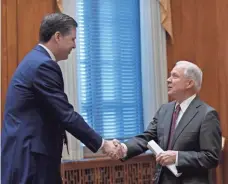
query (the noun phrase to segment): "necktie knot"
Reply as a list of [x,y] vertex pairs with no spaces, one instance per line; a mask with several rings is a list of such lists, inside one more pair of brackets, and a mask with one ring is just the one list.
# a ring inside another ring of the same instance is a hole
[[179,103],[176,107],[175,112],[178,113],[179,113],[181,109],[180,105]]

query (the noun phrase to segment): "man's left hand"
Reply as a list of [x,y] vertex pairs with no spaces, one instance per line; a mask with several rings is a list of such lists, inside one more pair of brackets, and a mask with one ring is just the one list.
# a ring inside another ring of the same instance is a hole
[[177,151],[173,151],[170,150],[166,151],[165,151],[161,153],[156,156],[156,162],[163,166],[166,166],[171,164],[175,164],[176,162]]

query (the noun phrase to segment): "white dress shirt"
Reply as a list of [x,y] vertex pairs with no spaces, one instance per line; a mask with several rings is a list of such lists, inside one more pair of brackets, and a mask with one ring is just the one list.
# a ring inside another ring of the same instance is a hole
[[[178,116],[176,124],[176,128],[177,127],[183,115],[187,109],[190,104],[196,96],[196,94],[193,95],[187,99],[183,101],[180,105],[181,109]],[[177,102],[175,107],[178,105]]]

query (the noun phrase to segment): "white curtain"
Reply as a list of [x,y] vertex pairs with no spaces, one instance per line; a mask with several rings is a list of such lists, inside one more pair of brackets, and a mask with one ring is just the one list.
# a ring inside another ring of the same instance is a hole
[[167,87],[167,81],[166,83],[167,75],[167,69],[166,46],[166,42],[165,31],[161,25],[160,16],[159,0],[140,0],[140,16],[141,38],[141,49],[142,71],[143,107],[144,109],[144,127],[146,128],[151,120],[152,121],[153,117],[155,113],[162,104],[168,102]]
[[[75,111],[78,111],[78,100],[77,79],[77,64],[76,49],[71,52],[71,53],[69,57],[66,61],[63,61],[59,62],[59,64],[63,73],[64,83],[64,87],[65,91],[68,96],[68,99],[70,103],[74,106]],[[67,133],[69,150],[69,154],[67,153],[66,146],[64,146],[63,155],[63,160],[78,160],[82,158],[83,158],[83,151],[81,143],[69,133]],[[63,13],[67,14],[76,19],[76,0],[64,0],[63,3]]]

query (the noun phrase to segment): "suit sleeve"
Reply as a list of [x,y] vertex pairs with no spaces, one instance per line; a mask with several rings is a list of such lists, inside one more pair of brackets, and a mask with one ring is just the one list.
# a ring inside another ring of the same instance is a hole
[[154,140],[156,143],[157,141],[157,125],[159,114],[161,107],[155,115],[152,122],[150,122],[150,123],[145,131],[141,134],[136,136],[129,140],[130,141],[125,142],[125,144],[127,147],[127,156],[121,160],[123,160],[123,161],[138,155],[148,150],[147,145],[149,141]]
[[91,151],[96,152],[100,147],[102,143],[102,137],[95,132],[84,120],[78,113],[74,111],[73,107],[68,101],[66,94],[64,93],[62,85],[63,85],[62,76],[60,68],[54,61],[48,61],[41,65],[40,65],[36,72],[33,85],[34,85],[35,93],[36,97],[42,102],[45,108],[48,108],[49,112],[58,120],[62,127],[63,127],[75,137],[87,146]]
[[215,168],[218,164],[220,154],[221,150],[221,134],[220,125],[217,113],[216,111],[212,111],[208,112],[204,120],[201,125],[200,134],[199,138],[200,150],[199,152],[193,151],[178,151],[178,164],[177,168],[179,172],[184,172],[185,169],[193,168],[201,168],[208,169]]

